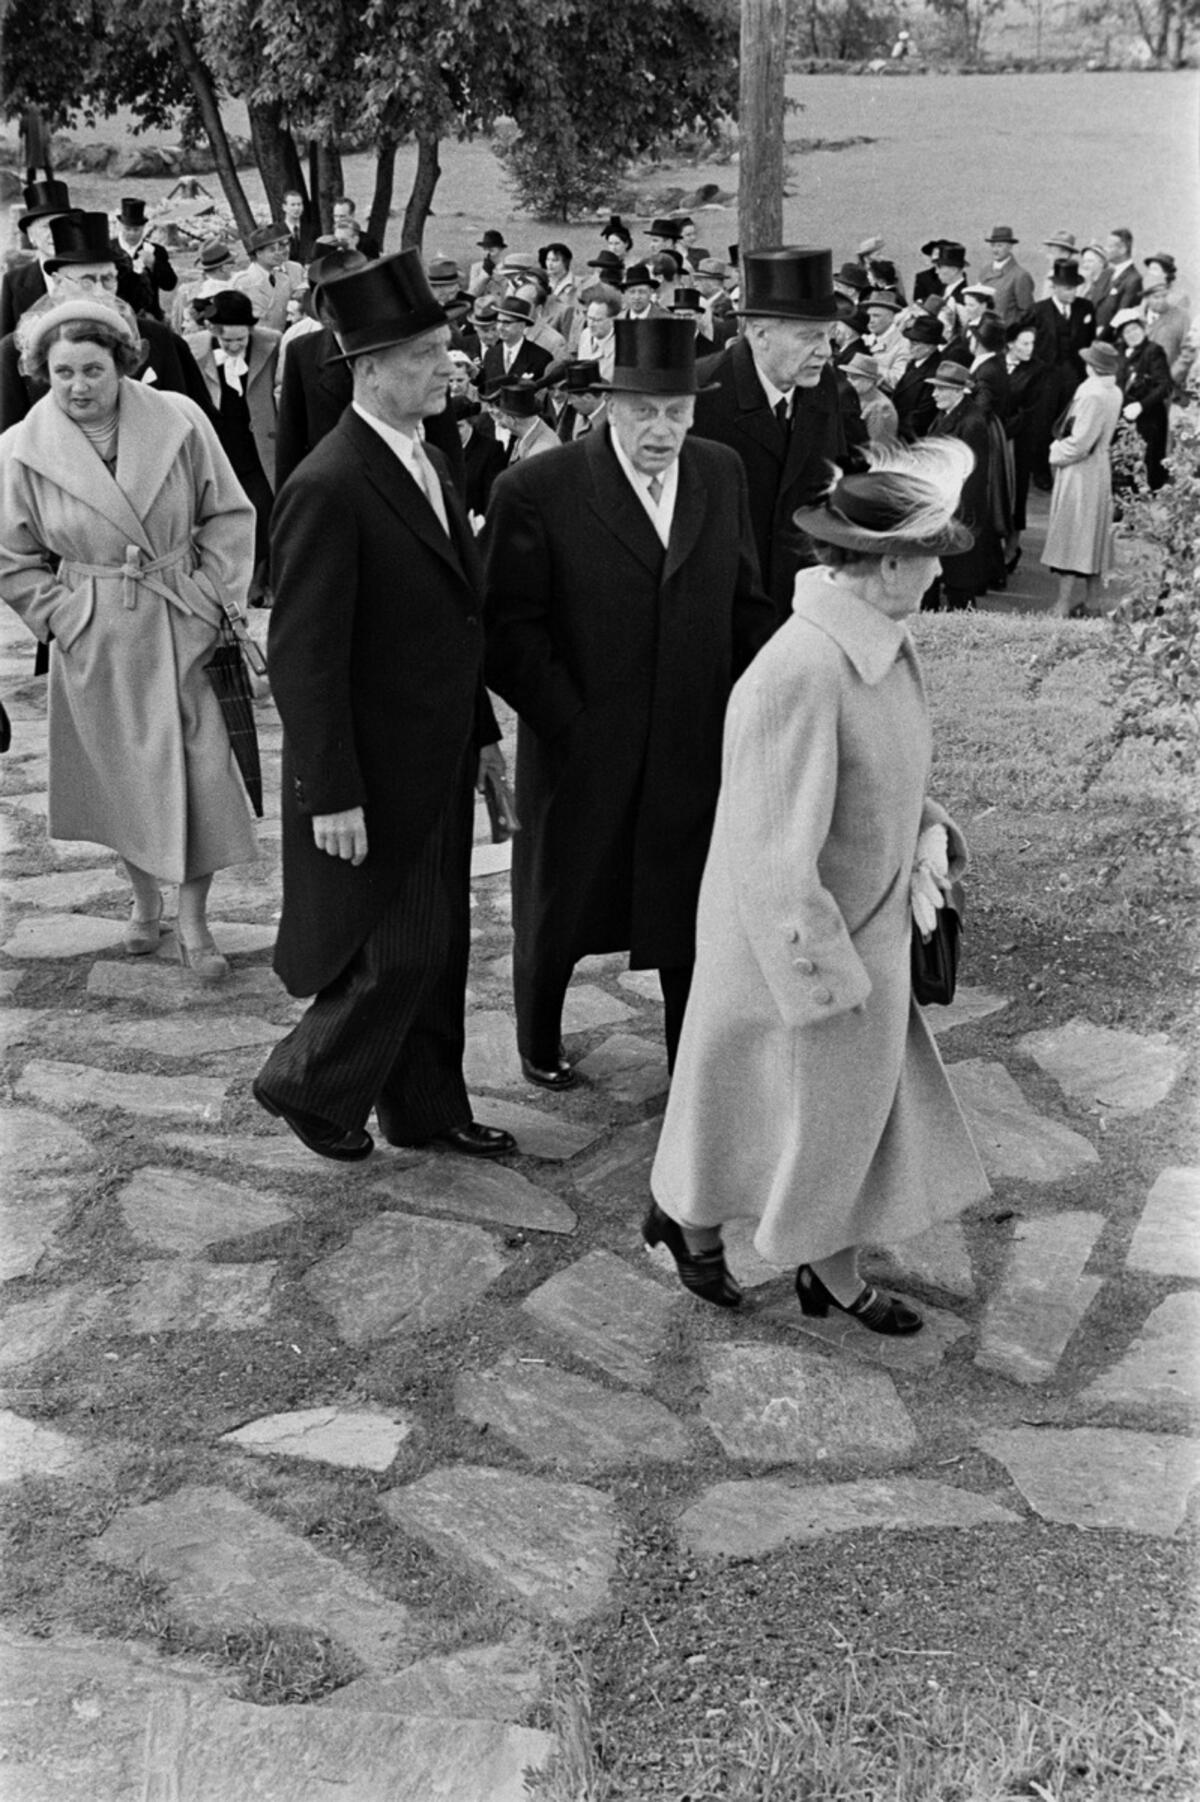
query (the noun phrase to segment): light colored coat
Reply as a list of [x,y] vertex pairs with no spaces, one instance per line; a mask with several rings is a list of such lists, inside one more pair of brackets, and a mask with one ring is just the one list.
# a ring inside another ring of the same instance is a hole
[[1076,390],[1071,403],[1071,429],[1068,435],[1051,443],[1048,456],[1054,477],[1049,523],[1041,561],[1053,569],[1085,575],[1106,575],[1112,564],[1112,491],[1110,445],[1120,419],[1122,394],[1114,378],[1090,375]]
[[253,514],[207,420],[194,401],[123,379],[115,477],[50,394],[0,439],[0,596],[39,638],[55,637],[49,680],[49,834],[104,844],[163,881],[183,881],[257,855],[255,832],[220,710],[204,667],[218,639],[222,592],[243,606],[252,564]]
[[932,741],[921,676],[908,631],[814,568],[797,576],[794,614],[765,647],[733,690],[726,723],[721,795],[699,902],[696,969],[651,1184],[660,1206],[683,1224],[714,1226],[741,1215],[758,1218],[755,1246],[768,1261],[785,1266],[822,1258],[850,1245],[887,1244],[916,1235],[988,1194],[988,1184],[929,1029],[911,994],[909,880],[919,831],[936,819],[949,827],[952,872],[965,866],[965,846],[943,810],[925,798]]
[[305,274],[299,264],[288,260],[272,272],[253,259],[249,266],[230,278],[224,286],[246,293],[251,298],[257,325],[281,332],[286,328],[288,303],[294,294],[304,286]]

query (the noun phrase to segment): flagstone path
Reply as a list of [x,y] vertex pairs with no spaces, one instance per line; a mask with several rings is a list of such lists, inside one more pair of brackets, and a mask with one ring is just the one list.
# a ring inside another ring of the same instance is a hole
[[[124,890],[108,851],[46,840],[44,703],[18,631],[2,628],[0,667],[15,724],[0,810],[6,869],[0,1007],[6,1062],[0,1483],[88,1484],[137,1441],[136,1417],[104,1436],[105,1378],[192,1344],[195,1368],[237,1381],[228,1406],[182,1392],[169,1428],[143,1419],[147,1449],[159,1434],[206,1473],[98,1519],[89,1550],[97,1566],[154,1580],[179,1620],[225,1631],[306,1625],[336,1641],[359,1675],[316,1705],[253,1706],[209,1665],[103,1639],[7,1637],[4,1769],[24,1802],[113,1802],[148,1794],[190,1802],[310,1802],[351,1794],[356,1802],[516,1802],[554,1749],[546,1724],[554,1635],[617,1604],[628,1492],[650,1471],[670,1487],[666,1529],[695,1561],[742,1559],[859,1530],[1020,1533],[1036,1517],[1084,1530],[1173,1537],[1200,1475],[1194,1432],[1200,1407],[1200,1170],[1172,1165],[1114,1196],[1112,1151],[1174,1093],[1185,1049],[1160,1035],[1114,1032],[1075,1015],[1016,1036],[1004,1022],[1011,998],[969,984],[933,1024],[995,1189],[983,1207],[906,1245],[877,1248],[876,1270],[917,1290],[928,1326],[911,1341],[874,1338],[846,1317],[807,1321],[742,1224],[729,1231],[730,1261],[749,1294],[733,1319],[684,1295],[665,1251],[647,1255],[638,1235],[667,1077],[655,983],[611,957],[586,960],[571,993],[567,1023],[583,1082],[555,1098],[522,1083],[512,1035],[507,851],[477,837],[467,1068],[479,1115],[516,1132],[522,1155],[503,1168],[384,1147],[359,1168],[326,1167],[253,1105],[247,1086],[268,1045],[299,1013],[268,969],[278,897],[278,821],[265,821],[260,864],[216,878],[212,915],[235,968],[221,989],[199,990],[178,968],[169,934],[156,957],[131,961],[120,952]],[[433,1602],[399,1600],[395,1585],[304,1530],[300,1502],[348,1472],[362,1477],[378,1535],[430,1578]],[[942,1422],[977,1458],[972,1479],[948,1479],[930,1450],[930,1422],[952,1383],[988,1399]],[[41,1397],[39,1368],[87,1343],[97,1376]],[[1117,1343],[1095,1329],[1098,1306],[1133,1296],[1138,1319]],[[278,751],[278,722],[262,707],[263,749]]]

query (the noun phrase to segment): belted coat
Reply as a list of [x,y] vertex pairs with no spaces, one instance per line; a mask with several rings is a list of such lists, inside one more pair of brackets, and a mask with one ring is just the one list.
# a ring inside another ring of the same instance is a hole
[[125,378],[120,385],[118,449],[115,476],[50,394],[38,401],[23,420],[0,437],[0,595],[38,638],[55,637],[49,677],[49,830],[52,836],[102,843],[163,880],[179,882],[257,855],[255,832],[216,696],[204,669],[219,636],[223,595],[243,607],[252,563],[253,514],[207,419],[193,401]]

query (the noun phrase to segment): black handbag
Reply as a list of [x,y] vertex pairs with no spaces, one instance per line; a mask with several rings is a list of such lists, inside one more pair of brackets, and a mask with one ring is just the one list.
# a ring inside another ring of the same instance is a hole
[[912,992],[919,1005],[949,1005],[954,997],[960,949],[964,898],[961,884],[955,881],[946,895],[944,904],[937,912],[935,928],[926,940],[914,920],[912,925],[910,954]]

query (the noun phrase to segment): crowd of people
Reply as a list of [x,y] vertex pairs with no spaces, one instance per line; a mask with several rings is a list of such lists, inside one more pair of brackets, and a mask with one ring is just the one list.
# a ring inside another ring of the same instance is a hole
[[124,861],[133,894],[125,948],[136,957],[159,947],[165,884],[177,884],[179,956],[200,982],[220,983],[228,967],[205,918],[213,872],[255,855],[254,827],[207,668],[229,615],[269,603],[269,676],[282,723],[283,898],[274,969],[307,1011],[267,1058],[252,1091],[318,1157],[357,1162],[385,1140],[490,1159],[517,1149],[512,1134],[474,1118],[463,1075],[473,791],[507,782],[492,695],[518,715],[512,880],[516,1046],[528,1082],[558,1092],[578,1081],[562,1037],[563,1000],[579,959],[612,951],[659,975],[672,1086],[643,1235],[670,1248],[685,1287],[721,1307],[741,1300],[721,1249],[724,1222],[751,1214],[763,1255],[793,1265],[803,1311],[844,1310],[874,1333],[916,1332],[921,1315],[859,1273],[858,1247],[918,1233],[986,1194],[986,1179],[910,983],[910,939],[928,934],[967,860],[961,833],[928,792],[930,730],[907,616],[920,607],[964,608],[1016,567],[1030,485],[1053,488],[1045,558],[1062,575],[1059,610],[1095,604],[1110,550],[1110,445],[1123,422],[1138,435],[1151,488],[1166,480],[1167,409],[1188,381],[1193,334],[1169,255],[1133,266],[1128,232],[1080,248],[1065,232],[1050,239],[1044,280],[1022,267],[1010,227],[992,227],[979,282],[960,243],[931,239],[910,289],[876,238],[835,269],[831,250],[789,246],[712,256],[689,218],[652,219],[642,244],[620,216],[606,219],[583,267],[564,241],[520,253],[489,229],[471,266],[409,250],[383,257],[342,200],[331,239],[306,237],[301,195],[235,251],[214,239],[182,281],[131,199],[116,217],[74,210],[60,182],[32,184],[21,221],[33,253],[3,279],[0,595],[49,651],[50,833],[108,844]]

